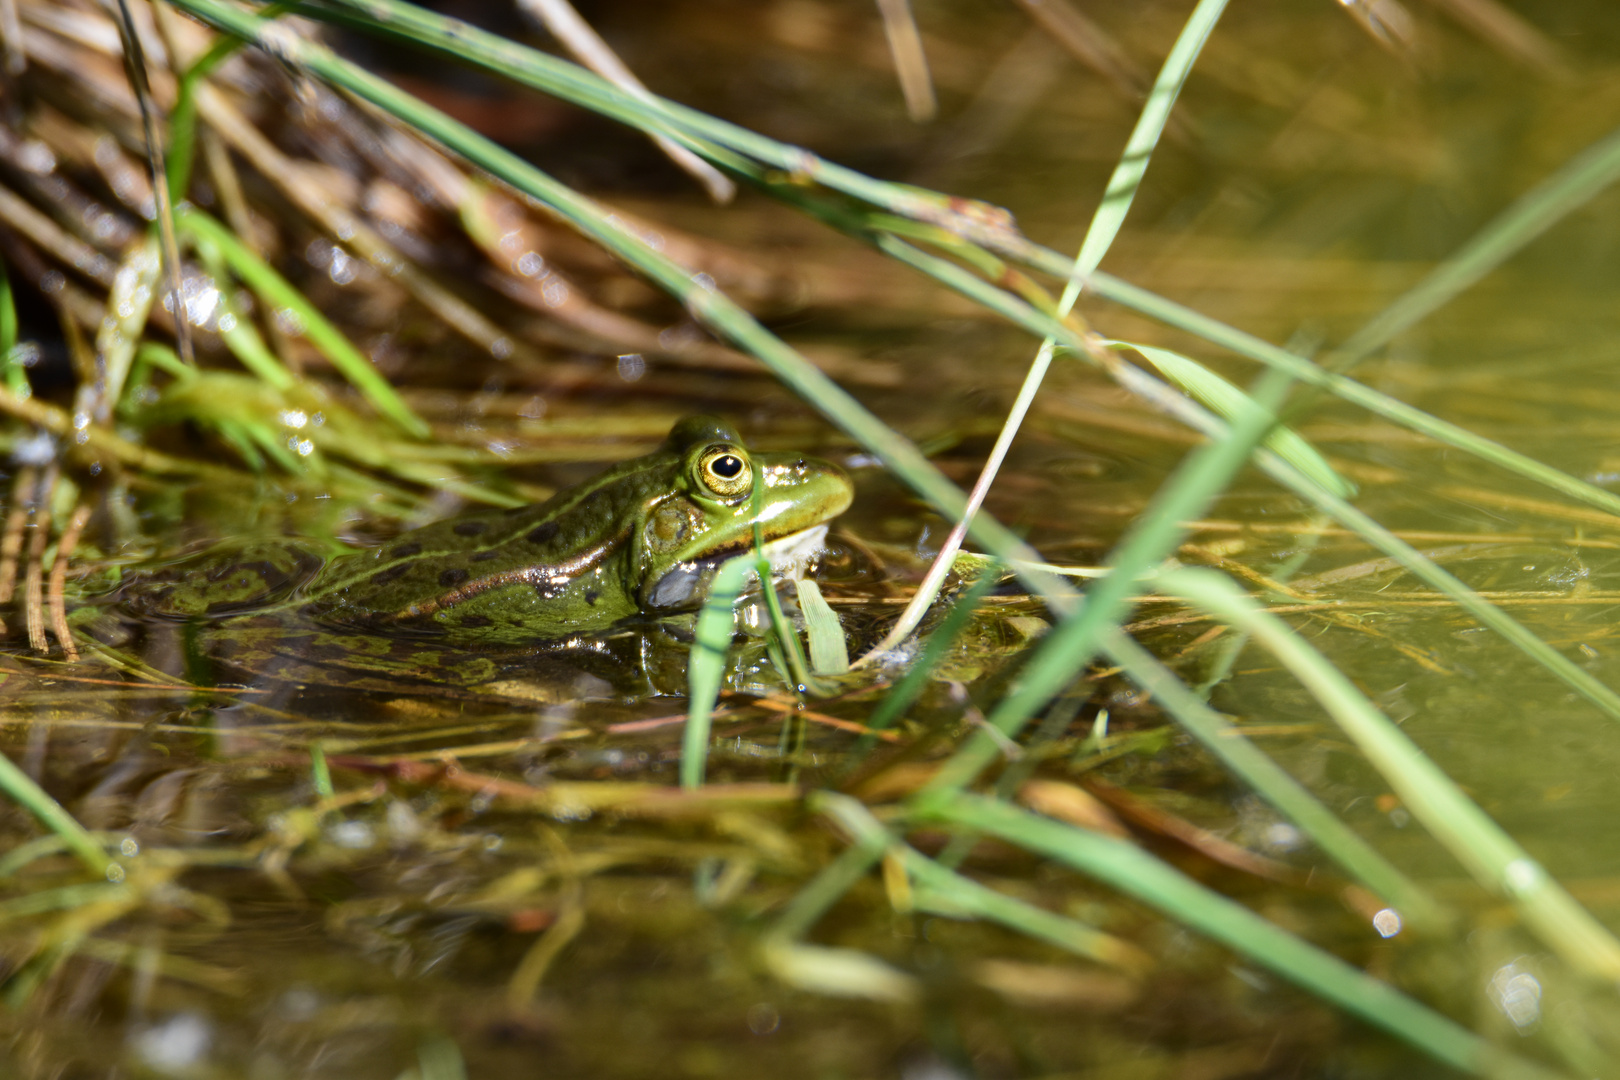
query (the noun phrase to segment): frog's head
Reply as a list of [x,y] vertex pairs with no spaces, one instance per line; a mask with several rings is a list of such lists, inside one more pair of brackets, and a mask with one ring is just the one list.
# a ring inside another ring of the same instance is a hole
[[[843,512],[852,503],[853,487],[845,472],[829,462],[798,453],[750,453],[733,428],[713,416],[694,416],[679,421],[671,431],[663,449],[675,464],[672,490],[648,505],[637,536],[636,568],[640,606],[649,611],[689,606],[701,600],[717,566],[753,543],[753,525],[757,519],[767,543],[814,528]],[[757,477],[761,490],[757,504],[752,496]]]

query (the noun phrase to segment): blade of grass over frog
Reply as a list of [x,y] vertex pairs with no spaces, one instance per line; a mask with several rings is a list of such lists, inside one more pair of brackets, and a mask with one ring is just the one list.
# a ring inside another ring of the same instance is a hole
[[[1124,622],[1140,579],[1175,551],[1187,532],[1184,522],[1198,519],[1211,500],[1227,485],[1274,423],[1268,404],[1283,397],[1291,380],[1275,372],[1265,374],[1254,398],[1257,407],[1230,424],[1224,438],[1197,448],[1159,489],[1145,512],[1139,516],[1106,561],[1110,572],[1088,588],[1084,604],[1047,633],[1019,674],[1014,687],[987,716],[988,725],[1004,737],[1016,737],[1033,714],[1091,662],[1109,631]],[[915,798],[927,805],[966,786],[1002,753],[996,737],[979,730],[951,757]]]
[[93,836],[4,754],[0,754],[0,789],[62,839],[64,843],[92,873],[99,877],[105,876],[109,865],[109,859]]
[[876,849],[898,855],[910,878],[963,916],[996,922],[1008,928],[1095,961],[1130,970],[1143,971],[1153,966],[1149,957],[1134,945],[1073,919],[1066,918],[994,890],[946,868],[899,841],[860,802],[852,797],[819,791],[810,797],[809,808],[832,819],[864,850]]
[[372,365],[301,293],[236,238],[226,226],[198,209],[188,206],[177,220],[182,230],[194,238],[217,246],[234,274],[241,278],[271,311],[287,309],[299,319],[305,336],[375,408],[409,434],[423,439],[431,432]]
[[776,589],[771,563],[764,551],[763,514],[763,479],[756,469],[752,479],[751,496],[752,528],[756,573],[775,639],[785,656],[797,694],[808,692],[817,696],[830,696],[831,688],[811,674],[795,627],[785,618]]
[[1222,574],[1198,568],[1178,568],[1159,574],[1153,583],[1159,591],[1179,597],[1250,633],[1290,670],[1328,712],[1388,782],[1407,808],[1470,872],[1481,885],[1512,903],[1527,926],[1572,968],[1609,981],[1620,979],[1620,943],[1538,865],[1520,846],[1454,784],[1449,777],[1352,685],[1351,681],[1280,618],[1263,611],[1258,603]]
[[[790,388],[873,454],[947,518],[960,518],[966,497],[905,438],[886,426],[833,381],[728,298],[693,282],[690,272],[654,250],[589,201],[521,159],[381,79],[341,59],[323,47],[217,0],[173,0],[173,5],[218,28],[252,41],[295,69],[306,70],[384,109],[532,198],[684,303],[692,318],[756,357]],[[1068,584],[1033,567],[1041,561],[1031,549],[995,520],[979,514],[969,535],[988,551],[1009,561],[1022,560],[1017,572],[1034,593],[1061,603],[1074,592]]]
[[683,788],[697,788],[703,785],[713,709],[717,700],[733,635],[736,603],[748,574],[754,569],[750,554],[729,559],[715,574],[708,598],[700,611],[688,662],[688,717],[684,731],[680,768],[680,783]]
[[1407,925],[1417,928],[1444,926],[1450,917],[1428,892],[1392,865],[1317,800],[1305,788],[1244,736],[1242,730],[1209,707],[1173,672],[1121,630],[1115,629],[1107,635],[1102,646],[1106,654],[1207,750],[1296,826],[1351,876],[1394,907]]
[[[1122,347],[1135,350],[1151,362],[1168,378],[1216,413],[1230,421],[1255,406],[1243,391],[1197,362],[1165,349],[1132,343],[1108,342],[1111,347]],[[1290,428],[1278,426],[1266,437],[1264,445],[1325,489],[1343,499],[1356,495],[1356,487],[1339,476],[1315,448]]]
[[[1054,314],[1059,323],[1069,318],[1086,278],[1094,270],[1117,235],[1181,89],[1205,41],[1224,10],[1227,0],[1202,0],[1183,27],[1156,80],[1086,234]],[[1055,339],[1045,335],[970,494],[964,511],[951,528],[917,590],[887,635],[861,659],[865,664],[893,648],[915,630],[944,583],[969,526],[982,505],[1045,378],[1055,350]]]
[[931,806],[917,820],[943,822],[991,835],[1054,860],[1105,883],[1236,951],[1256,963],[1456,1068],[1482,1075],[1545,1075],[1529,1063],[1516,1058],[1390,986],[1272,924],[1241,905],[1206,888],[1129,842],[1065,825],[991,799],[958,793]]
[[1616,130],[1583,150],[1508,207],[1416,285],[1393,302],[1324,359],[1321,366],[1333,372],[1344,372],[1484,277],[1548,229],[1620,179],[1620,130]]
[[[1438,441],[1454,447],[1606,512],[1620,514],[1620,496],[1585,482],[1484,437],[1387,396],[1348,377],[1329,372],[1305,358],[1162,297],[1099,271],[1088,280],[1087,289],[1094,295],[1119,304],[1277,370],[1283,370],[1309,385],[1325,388],[1341,399]],[[1055,273],[1066,273],[1061,254],[1041,249],[1037,267]]]
[[805,618],[811,670],[814,675],[840,675],[850,670],[844,631],[836,613],[824,598],[816,581],[805,577],[794,581],[799,607]]

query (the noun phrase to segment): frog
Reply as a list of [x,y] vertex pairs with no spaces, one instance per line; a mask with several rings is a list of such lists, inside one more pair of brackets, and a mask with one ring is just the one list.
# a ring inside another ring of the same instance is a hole
[[380,546],[325,560],[295,550],[257,559],[237,558],[136,595],[131,605],[139,614],[177,620],[295,611],[329,628],[403,638],[431,638],[461,646],[513,646],[580,639],[638,619],[656,619],[701,606],[719,564],[753,546],[756,522],[767,545],[767,555],[792,562],[816,551],[830,520],[849,508],[854,490],[848,475],[831,462],[795,452],[751,453],[734,427],[712,415],[680,419],[656,451],[617,465],[536,505],[473,511],[402,533]]

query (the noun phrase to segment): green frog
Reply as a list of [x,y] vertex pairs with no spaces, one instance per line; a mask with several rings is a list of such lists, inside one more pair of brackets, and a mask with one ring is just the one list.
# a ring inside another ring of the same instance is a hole
[[585,637],[637,616],[659,616],[700,606],[719,563],[751,546],[756,519],[777,558],[813,553],[829,521],[849,506],[853,491],[847,475],[828,462],[796,453],[750,453],[732,427],[712,416],[693,416],[677,422],[657,452],[618,465],[535,506],[473,512],[401,534],[382,546],[327,562],[296,552],[257,559],[231,559],[209,572],[192,572],[161,588],[143,588],[125,599],[139,613],[177,619],[297,610],[323,625],[398,637],[430,637],[458,645],[514,645]]

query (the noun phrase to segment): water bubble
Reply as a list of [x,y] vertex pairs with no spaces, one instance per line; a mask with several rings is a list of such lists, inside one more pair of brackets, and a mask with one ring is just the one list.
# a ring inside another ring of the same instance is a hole
[[274,323],[278,331],[287,337],[302,337],[305,332],[305,325],[301,315],[290,307],[284,307],[276,310],[272,317]]
[[1377,912],[1372,919],[1373,927],[1380,936],[1387,939],[1395,936],[1400,933],[1403,927],[1402,919],[1397,911],[1391,908],[1385,908]]
[[646,366],[645,359],[641,354],[633,353],[620,355],[617,359],[617,370],[621,379],[627,382],[636,382],[645,375]]
[[1273,822],[1266,827],[1264,833],[1264,842],[1269,849],[1281,852],[1291,851],[1300,847],[1304,841],[1304,836],[1298,828],[1286,822]]
[[183,1013],[161,1024],[155,1025],[139,1033],[133,1040],[133,1048],[137,1056],[150,1068],[165,1072],[193,1069],[206,1055],[212,1040],[212,1027],[204,1018],[193,1013]]
[[545,270],[545,260],[537,253],[533,251],[525,251],[515,262],[515,268],[522,276],[531,278],[539,276]]
[[125,837],[120,843],[120,852],[123,856],[132,858],[136,856],[140,853],[140,847],[139,842],[132,837]]
[[1541,1013],[1542,988],[1538,979],[1516,961],[1505,965],[1494,972],[1488,985],[1488,992],[1501,1011],[1522,1033],[1538,1024]]
[[110,882],[116,884],[122,883],[126,877],[126,872],[124,867],[117,863],[109,863],[106,868],[105,873],[106,879]]
[[328,276],[336,285],[343,286],[352,283],[357,275],[358,269],[357,261],[341,248],[334,246],[331,250],[330,260],[328,268]]
[[765,1035],[775,1032],[780,1025],[780,1014],[770,1003],[760,1002],[749,1007],[746,1015],[749,1029],[756,1035]]
[[371,848],[375,842],[374,830],[367,822],[355,820],[343,820],[332,825],[327,829],[328,839],[337,846],[354,850],[363,850]]
[[309,416],[303,410],[289,409],[282,412],[279,418],[282,424],[293,429],[302,429],[309,421]]

